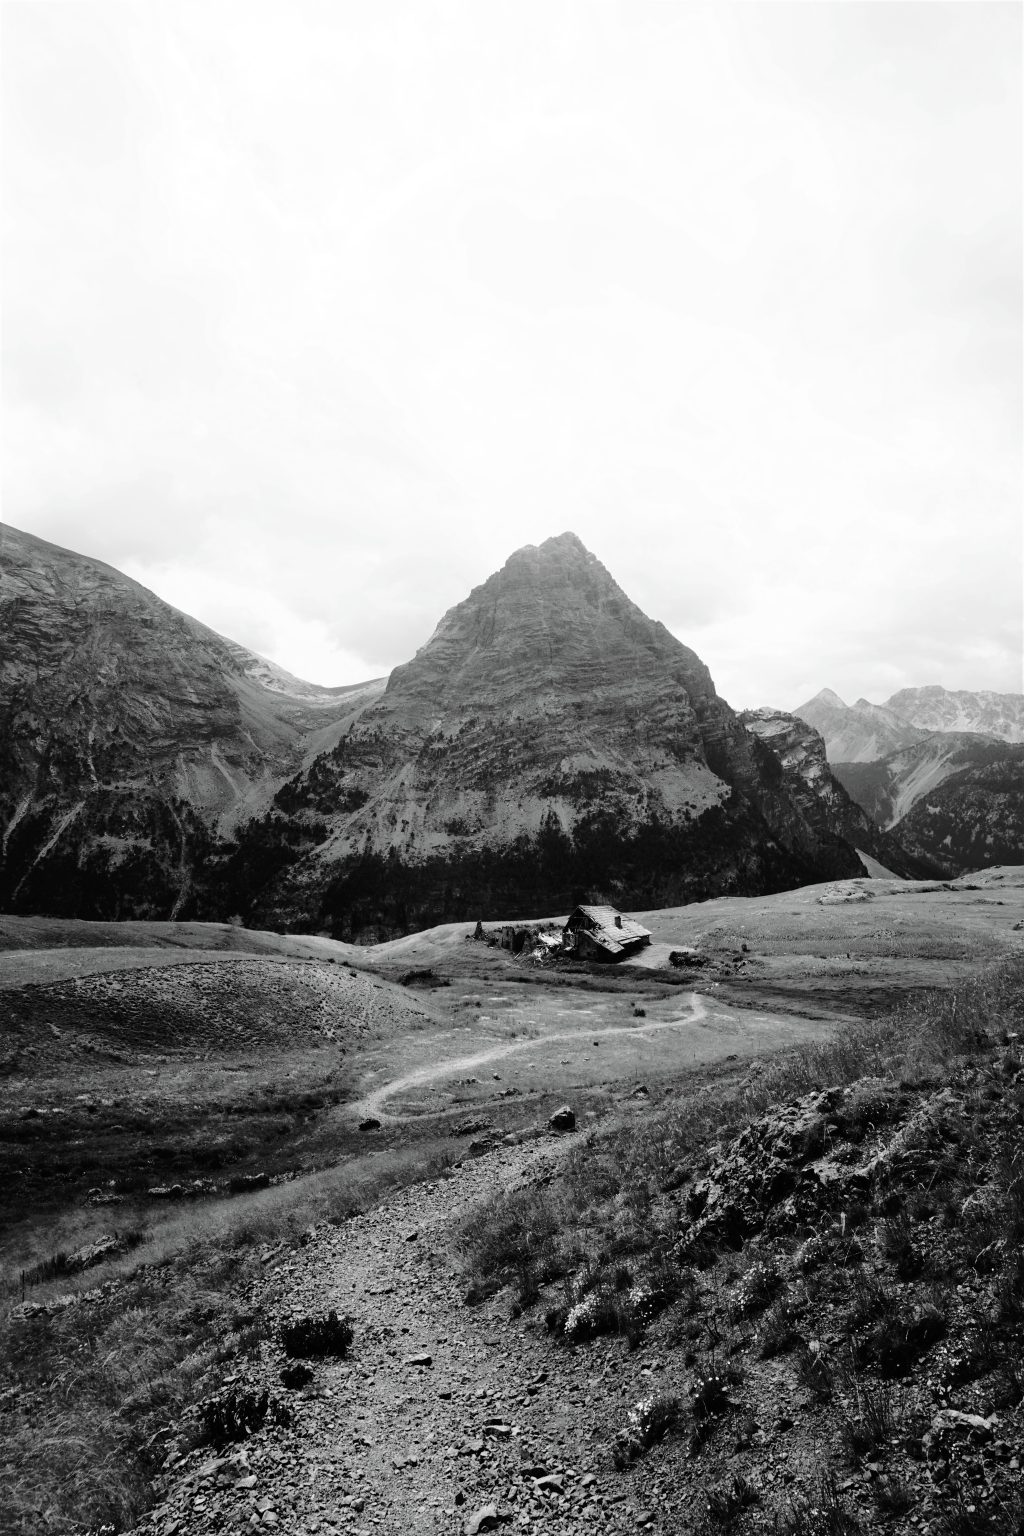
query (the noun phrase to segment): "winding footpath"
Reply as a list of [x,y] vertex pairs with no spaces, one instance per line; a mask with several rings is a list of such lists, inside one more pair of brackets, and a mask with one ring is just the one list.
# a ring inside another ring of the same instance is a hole
[[[520,1053],[536,1054],[551,1045],[576,1045],[583,1048],[604,1038],[626,1036],[640,1040],[654,1033],[669,1030],[691,1030],[713,1020],[740,1016],[741,1010],[724,1010],[718,1005],[711,1011],[706,999],[699,993],[686,993],[679,1000],[687,1003],[689,1011],[680,1016],[667,1019],[647,1019],[642,1023],[635,1020],[627,1025],[599,1027],[533,1036],[497,1044],[475,1054],[434,1062],[382,1083],[345,1107],[347,1114],[361,1118],[372,1117],[384,1123],[395,1123],[412,1118],[423,1119],[422,1111],[414,1115],[384,1112],[383,1107],[386,1101],[397,1095]],[[766,1017],[743,1009],[742,1016],[752,1024]],[[437,1113],[451,1112],[447,1108]]]

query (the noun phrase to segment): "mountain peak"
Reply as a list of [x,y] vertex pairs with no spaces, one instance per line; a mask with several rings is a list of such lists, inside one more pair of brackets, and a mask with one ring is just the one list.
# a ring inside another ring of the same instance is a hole
[[822,689],[793,712],[803,718],[803,711],[814,706],[836,709],[847,709],[848,707],[838,694],[828,687]]

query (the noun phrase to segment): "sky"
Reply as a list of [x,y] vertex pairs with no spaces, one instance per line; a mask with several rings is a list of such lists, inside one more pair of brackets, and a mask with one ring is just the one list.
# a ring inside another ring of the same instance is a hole
[[1012,3],[567,0],[278,0],[4,1],[3,26],[3,520],[116,566],[205,623],[313,681],[337,685],[387,673],[427,640],[441,615],[522,546],[573,529],[637,604],[700,654],[729,703],[791,708],[824,686],[877,701],[914,684],[1023,692],[1021,6]]

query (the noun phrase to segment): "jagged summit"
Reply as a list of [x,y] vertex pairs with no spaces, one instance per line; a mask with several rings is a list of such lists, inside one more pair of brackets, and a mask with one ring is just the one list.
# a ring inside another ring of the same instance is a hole
[[541,556],[560,559],[574,558],[586,561],[593,561],[597,558],[590,552],[575,532],[568,530],[558,535],[553,535],[538,545],[528,544],[513,552],[506,561],[507,566],[524,558],[528,559],[533,556]]

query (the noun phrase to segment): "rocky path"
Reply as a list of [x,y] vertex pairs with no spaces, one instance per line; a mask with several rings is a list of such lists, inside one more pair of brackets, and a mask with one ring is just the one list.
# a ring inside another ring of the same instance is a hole
[[294,1411],[292,1427],[261,1430],[234,1453],[193,1452],[169,1471],[162,1502],[138,1530],[168,1536],[263,1529],[328,1536],[429,1536],[497,1529],[538,1533],[675,1531],[670,1492],[613,1470],[607,1443],[638,1396],[681,1387],[660,1379],[662,1362],[629,1354],[618,1340],[574,1350],[553,1346],[543,1333],[509,1317],[507,1296],[471,1309],[452,1244],[452,1223],[493,1188],[543,1178],[574,1137],[496,1151],[456,1170],[452,1177],[403,1191],[375,1210],[336,1228],[321,1226],[303,1248],[285,1250],[267,1265],[267,1287],[284,1279],[290,1313],[322,1315],[331,1308],[352,1318],[356,1336],[348,1360],[313,1362],[314,1381],[300,1392],[286,1393],[279,1382],[283,1359],[274,1345],[259,1364],[238,1372],[237,1384],[269,1388]]

